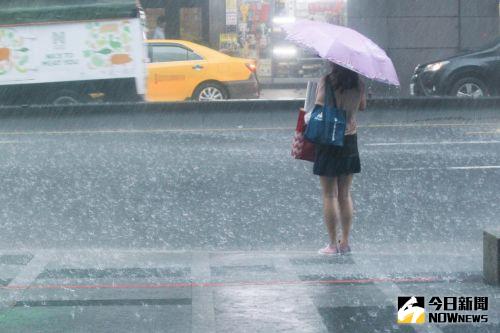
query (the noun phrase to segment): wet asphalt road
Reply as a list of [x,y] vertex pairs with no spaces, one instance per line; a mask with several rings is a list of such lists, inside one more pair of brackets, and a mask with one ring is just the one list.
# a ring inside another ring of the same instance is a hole
[[[293,132],[281,123],[270,123],[266,128],[252,129],[218,126],[218,130],[151,131],[147,128],[137,131],[100,132],[92,127],[76,133],[71,126],[59,133],[36,131],[36,124],[26,133],[10,133],[6,124],[0,132],[0,219],[0,248],[136,248],[241,250],[316,249],[327,240],[322,220],[319,180],[312,175],[311,164],[290,159],[290,145]],[[465,124],[459,121],[434,123],[430,121],[415,126],[372,126],[362,123],[359,132],[359,146],[362,162],[362,173],[354,178],[353,193],[356,211],[352,244],[371,243],[425,243],[437,241],[480,241],[484,227],[498,226],[500,213],[498,187],[500,180],[500,121]],[[113,128],[111,119],[107,116],[108,128]]]

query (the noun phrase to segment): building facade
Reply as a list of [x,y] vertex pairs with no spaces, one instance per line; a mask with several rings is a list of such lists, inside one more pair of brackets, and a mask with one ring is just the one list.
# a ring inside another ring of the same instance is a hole
[[165,33],[165,37],[169,39],[181,39],[188,40],[209,46],[218,50],[220,34],[225,31],[225,0],[140,0],[142,6],[145,10],[147,19],[147,24],[149,32],[147,37],[152,38],[155,29],[157,25],[157,17],[164,16],[166,20]]
[[410,77],[417,64],[429,62],[452,56],[465,51],[479,47],[499,37],[499,0],[349,0],[347,8],[348,14],[348,25],[371,38],[384,49],[393,60],[401,82],[401,94],[404,96],[409,94]]
[[323,21],[351,27],[370,37],[384,49],[393,60],[402,84],[401,91],[388,90],[374,85],[375,93],[408,95],[410,77],[417,64],[436,60],[478,47],[498,37],[500,28],[499,13],[499,0],[290,0],[140,0],[147,13],[149,31],[154,30],[157,16],[165,16],[167,23],[165,29],[166,38],[178,38],[194,41],[232,55],[258,59],[259,76],[264,83],[301,83],[318,76],[326,69],[325,64],[314,55],[292,45],[285,40],[277,22],[294,18],[304,18]]

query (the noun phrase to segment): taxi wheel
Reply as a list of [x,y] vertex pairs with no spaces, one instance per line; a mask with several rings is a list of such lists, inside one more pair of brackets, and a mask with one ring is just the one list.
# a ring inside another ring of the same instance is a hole
[[193,95],[193,99],[200,101],[211,101],[224,100],[228,98],[228,95],[226,90],[222,85],[215,82],[208,82],[200,85],[195,91]]

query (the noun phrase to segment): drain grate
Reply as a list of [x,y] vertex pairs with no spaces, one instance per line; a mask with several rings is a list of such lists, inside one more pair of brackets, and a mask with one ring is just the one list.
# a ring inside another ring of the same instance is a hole
[[354,265],[354,260],[349,256],[331,256],[333,257],[311,258],[296,258],[290,259],[290,263],[293,265],[309,265],[342,264]]
[[190,298],[180,298],[178,299],[120,299],[98,300],[53,300],[31,301],[20,301],[15,304],[15,307],[60,307],[83,306],[137,306],[170,305],[191,305],[192,301]]
[[151,278],[156,277],[160,278],[169,277],[185,277],[190,275],[190,268],[186,267],[181,268],[129,268],[111,269],[113,268],[105,269],[70,269],[48,270],[43,271],[36,279],[69,279],[86,278],[90,279],[111,278]]
[[276,273],[275,267],[270,265],[250,265],[248,266],[220,266],[210,267],[212,276],[217,276],[231,275],[235,274],[246,273],[250,274],[255,273]]
[[0,264],[11,265],[26,265],[32,260],[33,256],[32,254],[25,254],[21,255],[0,255]]
[[318,275],[300,275],[299,278],[302,281],[337,281],[341,284],[348,285],[360,285],[360,284],[364,285],[373,284],[374,282],[358,277],[360,276],[354,277],[343,277],[339,278],[338,276],[326,275],[316,274]]
[[358,307],[325,307],[317,308],[329,332],[353,332],[362,333],[385,332],[392,332],[411,333],[416,332],[412,326],[396,325],[396,311],[395,307],[389,306],[362,306]]

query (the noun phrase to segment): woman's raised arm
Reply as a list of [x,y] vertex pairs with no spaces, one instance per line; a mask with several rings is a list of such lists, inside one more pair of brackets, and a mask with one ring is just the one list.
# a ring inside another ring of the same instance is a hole
[[360,87],[361,95],[360,99],[359,110],[362,111],[366,110],[367,103],[366,99],[365,84],[360,79]]

